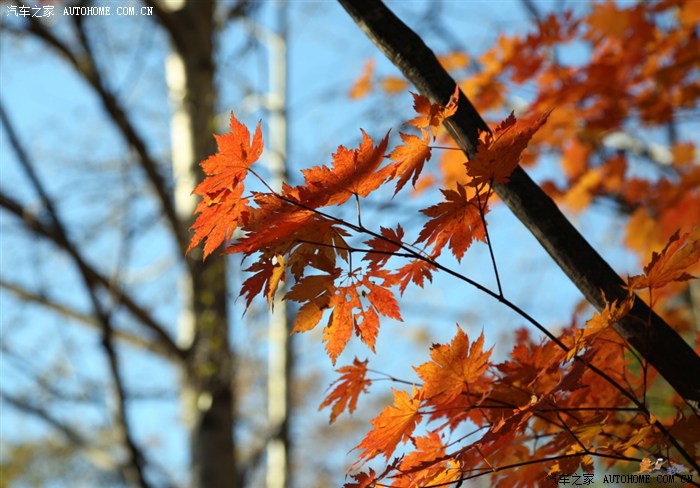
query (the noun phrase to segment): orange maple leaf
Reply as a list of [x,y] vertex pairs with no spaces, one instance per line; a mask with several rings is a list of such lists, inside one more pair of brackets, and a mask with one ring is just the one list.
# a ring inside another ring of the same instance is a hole
[[325,292],[334,287],[334,281],[340,275],[340,270],[336,269],[332,274],[314,275],[306,276],[298,280],[294,286],[288,291],[284,298],[286,300],[292,300],[298,302],[305,302],[313,299]]
[[464,475],[464,469],[458,461],[454,460],[450,460],[443,463],[444,467],[435,477],[431,478],[428,484],[432,486],[448,486],[461,479]]
[[371,249],[377,252],[368,252],[362,259],[370,262],[369,267],[376,270],[381,269],[391,257],[392,253],[398,252],[404,236],[404,231],[400,223],[395,231],[390,228],[380,227],[380,232],[383,238],[375,237],[366,241],[365,244]]
[[[351,323],[354,327],[355,332],[366,345],[374,352],[376,339],[379,327],[379,314],[397,320],[402,321],[397,300],[389,289],[371,282],[366,275],[362,280],[355,283],[350,287],[346,287],[345,291],[349,297],[348,304],[353,309],[360,309],[352,315]],[[343,349],[347,341],[343,333],[337,334],[338,329],[344,333],[345,328],[331,328],[332,324],[329,320],[329,327],[325,330],[329,335],[324,334],[324,340],[328,339],[327,349],[333,362],[337,356]],[[369,305],[365,310],[360,295],[366,299]],[[369,292],[362,291],[358,293],[360,287],[368,288]],[[337,317],[339,321],[344,321],[347,315]],[[337,295],[340,302],[343,291]],[[344,314],[347,311],[341,308]]]
[[303,332],[311,330],[316,326],[321,319],[325,310],[329,308],[331,304],[331,298],[335,289],[334,281],[338,277],[340,269],[334,273],[328,274],[307,276],[301,279],[289,290],[285,296],[285,300],[291,300],[304,303],[297,313],[293,328],[293,333]]
[[[527,387],[535,393],[544,393],[547,387],[535,391],[531,388],[542,380],[544,372],[559,371],[564,360],[565,353],[552,341],[545,341],[539,344],[532,343],[525,335],[521,335],[519,341],[513,348],[509,360],[497,365],[497,369],[503,374],[509,377],[509,382],[515,384],[520,388]],[[512,401],[513,404],[520,404],[520,401]],[[550,375],[545,376],[551,379]]]
[[398,320],[402,320],[398,303],[393,293],[388,288],[374,283],[369,280],[366,276],[361,283],[370,291],[365,295],[372,308],[384,316]]
[[672,235],[663,250],[659,253],[654,252],[650,261],[644,269],[644,274],[631,277],[628,281],[628,288],[632,290],[648,288],[660,288],[673,281],[685,281],[696,278],[686,271],[700,260],[700,226],[693,231],[680,235],[678,230]]
[[567,362],[573,358],[582,349],[589,346],[596,337],[603,331],[612,326],[621,319],[628,314],[634,302],[634,295],[631,294],[623,300],[608,302],[607,298],[603,295],[605,306],[603,310],[599,313],[595,313],[593,317],[587,321],[585,327],[576,332],[573,345],[566,355],[565,361]]
[[337,380],[333,382],[329,388],[336,386],[327,396],[319,407],[319,410],[332,405],[330,420],[332,424],[340,414],[347,409],[351,415],[356,408],[358,400],[360,394],[367,392],[372,381],[366,378],[368,360],[359,361],[356,357],[352,365],[341,367],[336,371],[342,374]]
[[372,58],[366,62],[366,64],[360,77],[355,81],[348,94],[350,99],[360,99],[365,97],[368,93],[372,91],[372,79],[374,74],[375,62]]
[[526,119],[516,120],[513,113],[500,124],[496,128],[493,134],[483,131],[479,137],[480,143],[477,148],[477,154],[467,162],[467,174],[473,178],[469,183],[470,186],[477,186],[486,182],[505,183],[509,181],[510,176],[517,166],[523,151],[536,131],[545,123],[551,111],[550,110],[542,114],[534,115]]
[[406,90],[408,86],[408,82],[404,78],[393,76],[385,76],[379,80],[379,84],[381,88],[385,93],[390,94],[396,94],[402,92]]
[[[388,288],[374,283],[366,276],[361,280],[355,280],[348,286],[333,286],[334,275],[315,275],[303,278],[287,294],[285,298],[306,303],[300,308],[293,329],[293,333],[309,331],[319,323],[326,308],[332,311],[323,333],[323,340],[326,344],[326,350],[333,364],[334,364],[354,332],[373,352],[379,327],[379,314],[398,320],[402,320],[397,300]],[[362,305],[364,297],[369,306]]]
[[293,328],[293,333],[305,332],[313,329],[320,321],[324,313],[324,311],[330,307],[331,299],[331,291],[326,291],[315,298],[310,300],[300,307],[297,313]]
[[426,161],[430,160],[431,154],[431,150],[428,133],[422,130],[422,138],[412,135],[401,133],[399,134],[405,144],[396,147],[389,157],[393,161],[395,161],[394,172],[394,177],[399,174],[401,175],[397,183],[394,193],[395,196],[410,179],[414,188]]
[[438,59],[443,68],[448,71],[452,71],[464,69],[468,67],[470,62],[469,55],[464,52],[458,51],[450,52],[444,54],[438,55]]
[[[330,317],[326,326],[323,331],[323,340],[326,344],[326,351],[334,365],[337,359],[344,349],[352,334],[355,327],[355,321],[353,317],[353,309],[357,308],[361,308],[361,302],[356,287],[351,286],[336,288],[330,298],[330,302],[329,306],[332,310]],[[375,326],[373,322],[370,326]]]
[[388,166],[378,169],[384,158],[388,140],[388,133],[375,148],[372,138],[362,130],[362,141],[358,149],[348,149],[341,145],[333,156],[333,164],[331,169],[325,165],[303,170],[306,186],[296,188],[299,202],[309,207],[317,208],[329,205],[339,205],[345,202],[354,195],[365,198],[369,193],[375,190],[391,175],[392,167]]
[[587,33],[587,38],[598,40],[603,37],[616,37],[621,38],[629,26],[631,20],[628,9],[620,8],[615,3],[610,2],[599,4],[593,6],[592,11],[588,16],[587,21],[590,29]]
[[371,488],[375,487],[376,479],[376,474],[374,470],[370,468],[367,473],[362,472],[357,474],[351,475],[355,482],[349,482],[344,485],[344,488]]
[[264,146],[261,129],[261,122],[257,126],[252,141],[247,127],[238,121],[232,112],[230,120],[231,133],[223,135],[215,135],[219,151],[200,164],[207,177],[191,192],[202,197],[194,212],[199,215],[192,227],[195,231],[187,250],[187,253],[206,238],[203,255],[204,259],[225,240],[230,238],[237,225],[245,205],[241,198],[243,191],[243,181],[247,173],[247,169],[261,156]]
[[457,105],[459,97],[459,86],[455,86],[455,90],[445,106],[439,103],[431,104],[427,98],[421,95],[411,93],[414,99],[414,109],[420,115],[405,123],[421,129],[429,129],[435,138],[438,129],[445,119],[455,114],[457,110]]
[[313,329],[320,321],[325,311],[334,305],[333,298],[336,289],[334,281],[338,274],[331,275],[318,275],[308,276],[298,281],[286,295],[285,299],[297,301],[303,303],[297,313],[292,332],[295,333],[305,332]]
[[359,457],[369,460],[383,453],[387,460],[389,459],[400,442],[406,442],[410,437],[420,419],[419,407],[421,402],[414,385],[412,395],[404,391],[392,389],[394,396],[394,405],[385,407],[381,414],[372,420],[373,428],[355,449],[363,449]]
[[249,306],[253,298],[259,294],[264,289],[264,294],[268,302],[268,305],[272,305],[274,296],[280,282],[283,278],[285,269],[284,255],[276,255],[271,258],[266,255],[244,271],[249,272],[258,272],[247,278],[243,284],[241,290],[241,295],[247,295],[246,302],[246,308]]
[[406,288],[410,282],[412,282],[422,288],[424,285],[425,278],[432,283],[432,273],[436,268],[429,263],[421,259],[415,259],[404,265],[391,275],[390,282],[392,284],[398,283],[401,295],[404,293]]
[[435,404],[442,404],[451,402],[464,392],[469,391],[469,385],[480,380],[488,368],[491,349],[483,351],[484,339],[483,332],[471,346],[468,335],[457,325],[457,332],[451,343],[442,345],[436,344],[432,346],[430,355],[431,360],[416,368],[416,372],[423,381],[422,393],[425,400]]
[[404,456],[399,465],[399,472],[406,477],[405,483],[400,482],[405,480],[399,478],[392,486],[404,488],[427,485],[429,481],[433,481],[435,477],[444,469],[445,465],[444,459],[445,459],[446,446],[438,433],[434,431],[430,431],[426,436],[418,436],[411,440],[416,449]]
[[[432,219],[425,223],[416,242],[426,242],[426,245],[434,245],[433,254],[436,256],[440,254],[443,247],[449,243],[449,247],[457,259],[461,259],[473,240],[485,240],[485,230],[477,197],[468,198],[464,186],[458,186],[456,190],[441,190],[447,201],[435,205],[420,211]],[[485,214],[487,210],[485,206],[483,210]]]

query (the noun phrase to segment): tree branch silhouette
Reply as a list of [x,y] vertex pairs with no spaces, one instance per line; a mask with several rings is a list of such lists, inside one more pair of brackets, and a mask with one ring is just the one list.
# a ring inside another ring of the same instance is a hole
[[114,331],[110,313],[99,299],[97,290],[99,286],[90,272],[86,269],[84,261],[71,241],[53,202],[40,179],[9,118],[0,101],[0,116],[13,149],[21,166],[41,200],[58,241],[63,249],[70,255],[77,267],[84,286],[89,296],[93,311],[102,329],[102,346],[108,362],[116,397],[116,422],[123,442],[128,454],[127,459],[119,464],[127,481],[143,488],[149,488],[150,484],[146,479],[144,474],[145,458],[134,438],[126,407],[127,394],[119,366],[119,359],[113,343]]

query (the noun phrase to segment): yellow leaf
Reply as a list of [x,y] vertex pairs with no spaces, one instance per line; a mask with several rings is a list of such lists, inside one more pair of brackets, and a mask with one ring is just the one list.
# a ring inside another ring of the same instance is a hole
[[660,288],[673,281],[685,281],[695,278],[686,271],[700,260],[700,227],[697,227],[694,231],[680,235],[678,230],[673,234],[664,248],[660,253],[653,252],[650,263],[644,268],[644,274],[631,277],[628,281],[628,287],[632,290],[647,288]]
[[420,399],[417,394],[417,390],[414,386],[411,396],[406,392],[392,389],[394,396],[394,405],[386,407],[379,416],[372,420],[373,428],[355,449],[364,449],[360,456],[367,460],[383,453],[388,461],[400,442],[406,442],[410,437],[420,419],[420,415],[418,411],[420,404]]

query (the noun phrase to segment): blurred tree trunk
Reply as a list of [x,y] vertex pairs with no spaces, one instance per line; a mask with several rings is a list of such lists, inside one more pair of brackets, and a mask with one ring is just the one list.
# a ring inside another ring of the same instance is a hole
[[[189,353],[183,380],[183,406],[191,433],[191,486],[195,488],[217,488],[242,486],[235,464],[235,449],[233,427],[234,397],[232,371],[232,350],[229,342],[229,319],[227,299],[226,259],[212,259],[202,262],[201,249],[195,249],[187,257],[188,272],[182,285],[182,292],[187,301],[180,322],[180,338]],[[214,17],[214,1],[189,0],[178,5],[172,2],[163,2],[159,13],[162,23],[169,30],[173,50],[167,60],[166,72],[173,112],[171,121],[172,157],[176,211],[182,226],[182,235],[186,235],[192,223],[196,200],[189,194],[201,179],[199,163],[217,150],[212,135],[215,131],[216,103],[214,44],[217,29]]]
[[[284,284],[278,288],[273,308],[270,314],[268,332],[268,379],[267,386],[268,422],[271,433],[266,446],[266,488],[288,488],[290,484],[290,459],[289,410],[291,402],[292,341],[288,306],[282,299],[286,291]],[[264,36],[269,55],[270,89],[267,106],[270,114],[269,129],[270,133],[269,154],[270,184],[276,190],[280,190],[287,174],[288,131],[287,126],[287,6],[285,0],[280,0],[276,6],[275,32],[271,32]]]

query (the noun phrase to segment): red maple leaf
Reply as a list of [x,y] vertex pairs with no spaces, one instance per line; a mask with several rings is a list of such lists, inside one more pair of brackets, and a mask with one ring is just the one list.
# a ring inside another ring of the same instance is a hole
[[332,167],[324,166],[318,166],[302,171],[305,178],[305,186],[296,188],[298,195],[298,201],[308,207],[317,208],[329,205],[339,205],[345,202],[354,195],[364,198],[370,193],[378,188],[391,174],[392,166],[379,167],[384,159],[388,141],[388,133],[375,148],[369,135],[362,131],[362,141],[358,149],[349,149],[341,145],[333,156],[333,162]]
[[283,279],[285,268],[284,255],[276,255],[271,258],[268,256],[264,256],[244,271],[256,273],[246,279],[242,286],[241,295],[247,295],[246,302],[246,307],[248,307],[254,297],[260,294],[264,286],[264,294],[270,306],[272,306],[274,296],[280,281]]
[[332,424],[340,414],[347,409],[352,414],[356,408],[359,395],[367,392],[372,382],[366,378],[367,370],[367,360],[361,361],[355,358],[352,365],[342,367],[337,370],[342,375],[330,387],[336,386],[327,396],[323,402],[319,407],[319,410],[332,405],[330,420]]
[[241,199],[243,191],[243,181],[247,173],[247,169],[259,158],[263,150],[263,141],[260,122],[257,126],[251,143],[249,130],[236,119],[232,112],[230,120],[231,133],[215,136],[219,151],[200,164],[207,177],[194,189],[193,194],[201,195],[202,199],[196,207],[195,213],[199,214],[192,228],[195,232],[187,249],[187,253],[206,238],[203,255],[204,259],[225,240],[230,238],[238,223],[242,212],[245,208],[245,201]]
[[[432,219],[425,223],[416,243],[424,242],[428,245],[434,245],[433,253],[435,256],[439,255],[443,247],[447,244],[457,259],[461,259],[473,240],[485,240],[485,232],[479,202],[477,196],[468,199],[464,186],[459,185],[456,190],[440,190],[447,200],[421,211]],[[484,213],[488,210],[484,208]]]
[[362,259],[370,262],[370,268],[378,270],[382,268],[392,256],[392,253],[398,252],[405,232],[399,223],[396,230],[384,227],[380,227],[380,233],[383,238],[375,237],[366,241],[365,244],[371,249],[377,252],[368,252]]
[[400,174],[394,193],[395,196],[410,179],[414,188],[426,161],[430,160],[431,154],[431,150],[428,133],[422,130],[422,138],[412,135],[400,133],[401,138],[405,144],[396,147],[389,157],[395,163],[394,170],[394,177]]
[[344,488],[374,488],[376,481],[376,474],[374,470],[370,468],[367,473],[362,472],[357,474],[351,475],[355,482],[349,482],[344,485]]
[[414,100],[414,109],[420,115],[407,122],[408,125],[414,126],[420,129],[429,129],[435,138],[438,129],[445,119],[455,114],[457,110],[457,105],[459,97],[459,86],[455,86],[455,90],[446,105],[438,103],[431,104],[429,100],[424,96],[412,93]]
[[486,182],[505,183],[509,181],[510,176],[517,166],[523,151],[536,131],[545,123],[552,110],[543,114],[535,115],[525,119],[517,120],[512,114],[497,126],[493,134],[486,132],[480,132],[480,143],[477,148],[477,154],[467,162],[467,174],[473,178],[468,185],[477,186]]
[[[297,247],[303,253],[305,243],[321,250],[316,254],[317,268],[328,271],[334,268],[336,254],[343,256],[347,253],[343,249],[347,247],[343,237],[349,235],[335,221],[327,218],[312,210],[294,203],[289,194],[280,195],[268,193],[254,193],[253,198],[258,207],[248,207],[241,215],[241,229],[246,233],[227,249],[228,254],[241,252],[249,255],[265,249],[268,253],[284,254]],[[295,252],[288,258],[288,264],[295,276],[300,277],[302,269],[308,262],[309,255],[304,256]]]
[[412,282],[422,288],[426,279],[432,283],[432,272],[437,269],[431,264],[421,259],[415,259],[407,263],[392,274],[390,281],[391,284],[398,283],[401,295],[404,293],[406,288],[410,282]]

